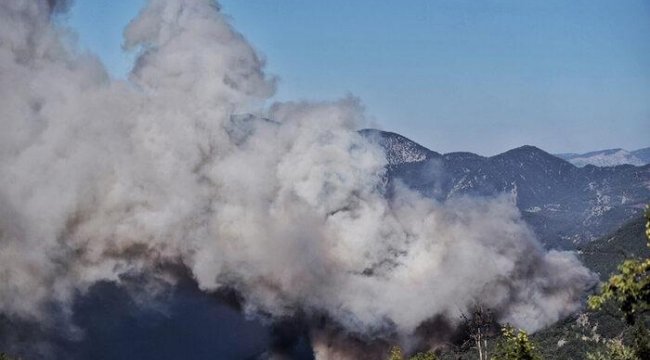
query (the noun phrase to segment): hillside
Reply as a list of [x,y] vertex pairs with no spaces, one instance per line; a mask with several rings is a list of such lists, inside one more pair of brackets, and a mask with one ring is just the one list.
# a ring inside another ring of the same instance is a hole
[[[586,359],[586,352],[596,350],[600,344],[587,339],[593,337],[593,329],[600,335],[611,338],[620,334],[624,327],[621,315],[612,305],[600,311],[587,311],[567,318],[555,324],[550,327],[532,335],[531,339],[537,343],[545,359],[564,360],[579,360]],[[650,250],[646,245],[644,232],[645,226],[645,218],[638,217],[624,225],[613,233],[595,240],[579,251],[581,259],[592,270],[600,274],[602,280],[608,278],[611,273],[615,271],[619,263],[628,258],[650,256]],[[459,354],[445,353],[442,359],[476,359],[475,349],[468,349]]]
[[648,248],[644,239],[645,218],[638,218],[627,223],[613,233],[603,237],[584,246],[579,252],[586,266],[601,275],[601,279],[607,279],[616,269],[618,264],[627,259],[641,257],[650,257],[650,248]]
[[[590,336],[590,330],[583,327],[579,323],[587,318],[591,327],[596,326],[597,333],[603,336],[610,337],[618,336],[624,328],[624,324],[621,319],[621,315],[612,305],[599,311],[586,311],[582,316],[577,315],[560,322],[538,333],[533,338],[540,344],[548,359],[583,359],[587,350],[596,348],[596,344],[582,339],[582,335]],[[627,259],[650,256],[650,250],[647,246],[645,235],[645,218],[639,217],[627,223],[613,233],[602,237],[588,244],[579,251],[582,260],[591,270],[599,274],[602,280],[606,280],[610,275],[616,271],[618,265]]]
[[642,166],[650,163],[650,148],[645,148],[634,151],[627,151],[627,150],[618,148],[618,149],[599,150],[581,154],[571,153],[556,154],[556,156],[566,160],[579,167],[582,167],[587,165],[602,166],[615,166],[628,164],[629,165]]
[[454,197],[468,195],[493,196],[500,194],[509,194],[546,247],[572,249],[613,231],[640,213],[643,207],[650,199],[650,165],[639,167],[628,165],[612,167],[598,167],[590,165],[581,168],[533,146],[523,146],[492,157],[485,157],[471,153],[459,152],[441,155],[397,134],[375,130],[361,130],[363,135],[383,146],[389,160],[388,183],[398,180],[426,196],[442,201]]

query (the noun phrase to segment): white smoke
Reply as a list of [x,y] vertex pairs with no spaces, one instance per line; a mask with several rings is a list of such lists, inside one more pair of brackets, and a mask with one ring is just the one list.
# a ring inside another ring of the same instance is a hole
[[[124,274],[153,274],[160,263],[180,263],[188,267],[201,288],[210,291],[227,286],[240,291],[251,314],[262,312],[279,317],[302,313],[327,315],[345,332],[368,337],[394,336],[406,341],[425,320],[438,316],[456,319],[477,301],[498,311],[501,320],[529,330],[537,330],[575,311],[592,276],[571,253],[544,252],[508,198],[455,199],[440,204],[398,185],[390,200],[384,195],[385,157],[381,148],[356,132],[364,125],[363,109],[355,97],[332,103],[268,103],[276,83],[263,72],[264,62],[245,39],[233,29],[216,4],[207,0],[151,0],[125,31],[125,46],[140,54],[128,81],[112,80],[96,57],[73,49],[68,31],[51,21],[51,9],[66,8],[53,1],[4,0],[0,5],[0,296],[0,312],[12,316],[42,318],[50,301],[69,305],[74,295],[100,280],[119,281]],[[329,350],[316,347],[323,358]]]

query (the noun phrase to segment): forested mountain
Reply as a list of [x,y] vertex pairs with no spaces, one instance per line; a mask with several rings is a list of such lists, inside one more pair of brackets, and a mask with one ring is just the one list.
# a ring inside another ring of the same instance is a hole
[[625,165],[613,167],[598,167],[590,165],[578,167],[569,162],[533,146],[522,146],[492,157],[487,157],[465,152],[442,154],[430,150],[398,134],[369,129],[360,131],[363,135],[383,146],[387,155],[389,184],[399,181],[427,196],[441,201],[454,197],[468,195],[493,196],[504,193],[510,196],[546,247],[571,249],[611,232],[640,213],[650,198],[650,165],[640,166]]

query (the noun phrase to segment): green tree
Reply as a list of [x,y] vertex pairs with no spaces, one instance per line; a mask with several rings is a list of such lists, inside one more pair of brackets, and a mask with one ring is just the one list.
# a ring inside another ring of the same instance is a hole
[[[626,260],[618,267],[619,272],[611,276],[608,281],[604,283],[599,293],[590,297],[588,301],[589,307],[593,310],[600,309],[606,302],[611,301],[615,303],[623,314],[624,319],[628,325],[634,325],[634,341],[632,347],[628,347],[619,339],[608,341],[606,345],[606,354],[601,352],[588,354],[590,360],[609,359],[623,360],[634,359],[650,359],[650,333],[646,328],[644,315],[650,308],[650,258]],[[650,247],[650,205],[646,210],[646,245]]]
[[411,357],[410,358],[409,360],[437,360],[438,358],[432,351],[428,351],[426,352],[422,352],[418,353]]
[[10,357],[10,356],[3,352],[0,352],[0,360],[12,360],[14,359]]
[[404,360],[403,354],[401,348],[398,346],[395,346],[391,347],[389,355],[388,360]]
[[623,343],[621,339],[611,339],[606,341],[606,350],[604,351],[592,352],[587,354],[587,360],[638,360],[638,358],[633,350],[625,345]]
[[[437,360],[438,358],[431,350],[426,352],[421,352],[414,355],[409,358],[409,360]],[[405,360],[402,350],[399,346],[393,346],[390,350],[388,360]]]
[[502,336],[498,341],[495,347],[492,358],[494,360],[540,360],[542,359],[541,355],[533,342],[529,338],[525,331],[515,329],[507,324],[506,326],[502,328]]
[[[600,309],[605,302],[610,301],[616,302],[623,313],[625,321],[629,324],[634,324],[639,316],[650,309],[650,258],[640,259],[626,260],[618,267],[619,273],[612,275],[608,281],[603,285],[599,294],[591,296],[588,301],[588,304],[591,309]],[[650,248],[650,207],[646,207],[646,230],[647,244]]]

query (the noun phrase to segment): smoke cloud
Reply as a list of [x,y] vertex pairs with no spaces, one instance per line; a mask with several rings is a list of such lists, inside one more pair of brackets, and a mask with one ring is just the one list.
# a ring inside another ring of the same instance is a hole
[[125,47],[140,54],[127,82],[111,79],[98,59],[70,46],[68,30],[51,21],[50,13],[68,7],[67,2],[10,0],[0,2],[0,281],[0,313],[24,319],[45,319],[51,303],[67,308],[75,296],[99,281],[121,281],[122,277],[137,274],[173,283],[161,264],[179,264],[187,268],[203,291],[233,288],[243,297],[245,313],[279,319],[292,317],[327,318],[330,325],[312,333],[317,357],[342,357],[351,341],[397,341],[408,346],[416,340],[418,327],[430,319],[445,317],[452,328],[476,302],[495,310],[501,320],[534,332],[577,310],[584,291],[594,278],[571,253],[543,250],[508,197],[451,199],[440,203],[397,184],[387,197],[384,153],[379,145],[356,132],[366,124],[360,100],[350,97],[333,102],[268,103],[276,88],[275,80],[264,73],[264,62],[242,35],[235,31],[214,2],[206,0],[151,0],[125,30]]

